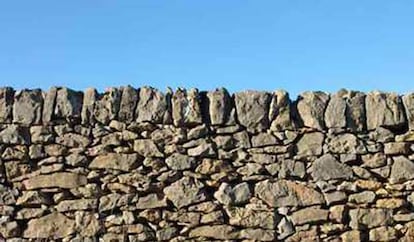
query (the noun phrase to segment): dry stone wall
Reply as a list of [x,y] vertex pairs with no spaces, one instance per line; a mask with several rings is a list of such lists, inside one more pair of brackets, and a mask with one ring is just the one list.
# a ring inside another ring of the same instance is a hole
[[293,102],[285,91],[268,92],[246,91],[230,94],[223,88],[201,93],[197,89],[161,92],[151,87],[134,88],[128,87],[111,88],[100,94],[92,88],[79,92],[62,87],[53,87],[46,92],[39,89],[15,91],[11,88],[0,88],[0,235],[8,241],[257,241],[324,241],[328,242],[387,241],[414,241],[414,94],[401,96],[391,93],[370,92],[366,93],[344,90],[331,94],[320,92],[304,92]]

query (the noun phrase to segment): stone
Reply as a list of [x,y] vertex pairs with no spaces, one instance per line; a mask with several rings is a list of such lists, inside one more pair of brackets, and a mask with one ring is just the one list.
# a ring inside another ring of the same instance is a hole
[[297,108],[299,116],[301,119],[304,126],[312,128],[319,130],[325,130],[324,113],[326,108],[329,100],[329,95],[323,92],[317,92],[305,92],[299,95],[297,102]]
[[281,180],[273,181],[269,180],[265,180],[256,183],[254,191],[256,196],[261,199],[267,204],[272,207],[298,206],[299,207],[315,205],[322,204],[325,202],[323,198],[322,194],[312,188],[303,185],[292,181],[286,180]]
[[90,144],[90,140],[89,138],[79,134],[73,133],[66,133],[62,136],[60,136],[55,139],[55,142],[62,145],[73,148],[85,148]]
[[171,108],[169,103],[171,98],[171,93],[164,94],[158,90],[154,88],[150,87],[141,87],[139,90],[139,100],[135,111],[136,115],[136,122],[143,122],[164,123],[170,123],[171,119]]
[[408,180],[414,179],[414,163],[410,160],[403,156],[398,156],[393,158],[394,162],[391,169],[390,179],[389,180],[392,184],[404,182]]
[[244,182],[239,184],[238,184],[233,187],[226,183],[222,183],[219,188],[214,194],[214,197],[221,203],[225,205],[239,205],[248,202],[252,195],[249,187],[248,183]]
[[262,147],[267,146],[276,145],[280,144],[279,140],[276,137],[269,133],[259,133],[251,138],[251,141],[252,147]]
[[363,162],[363,167],[374,168],[385,166],[387,162],[387,157],[382,153],[377,153],[373,154],[369,154],[363,155],[362,154],[361,159]]
[[124,154],[112,153],[108,153],[95,157],[89,165],[89,168],[94,169],[112,169],[124,171],[130,171],[134,169],[139,166],[142,162],[142,159],[136,154]]
[[0,221],[0,238],[3,239],[8,239],[7,241],[11,241],[8,238],[16,237],[20,235],[20,227],[16,221],[6,222],[8,221]]
[[164,154],[162,153],[161,152],[157,146],[152,140],[148,139],[138,139],[134,141],[134,151],[135,151],[142,156],[147,157],[164,157]]
[[407,118],[409,129],[410,130],[414,130],[414,93],[409,93],[411,94],[407,94],[402,97],[403,104],[405,109],[405,113]]
[[328,220],[329,210],[312,207],[307,208],[301,209],[292,213],[291,217],[293,224],[298,225],[300,225],[312,223],[320,223],[324,222]]
[[324,140],[324,136],[323,133],[317,132],[312,132],[310,133],[305,133],[299,140],[296,145],[296,154],[299,156],[318,156],[322,154],[322,149]]
[[242,91],[234,94],[234,99],[236,107],[237,117],[240,124],[244,126],[249,130],[256,131],[261,131],[267,129],[269,126],[269,107],[271,100],[272,96],[266,92],[252,91]]
[[223,240],[234,239],[238,239],[239,235],[239,233],[238,229],[232,226],[226,225],[206,225],[204,226],[199,226],[195,228],[192,229],[189,233],[189,237],[191,238],[202,237],[216,239]]
[[82,124],[92,124],[96,121],[94,116],[94,112],[95,102],[96,102],[98,98],[98,94],[95,88],[87,88],[84,93],[81,114]]
[[384,146],[384,154],[389,155],[407,155],[411,153],[411,149],[410,148],[411,144],[407,142],[391,142],[389,143],[385,143]]
[[156,237],[158,241],[168,241],[170,240],[178,234],[178,229],[174,227],[165,227],[167,228],[163,228],[156,231]]
[[393,241],[397,239],[398,239],[398,234],[397,230],[392,227],[385,226],[381,226],[383,227],[374,228],[369,231],[369,240],[372,241]]
[[291,235],[294,234],[295,231],[292,222],[285,217],[282,217],[280,221],[277,226],[277,231],[278,237],[276,237],[280,240],[282,240]]
[[182,208],[188,206],[192,204],[201,202],[207,199],[206,195],[204,191],[204,184],[199,181],[188,177],[184,177],[179,180],[164,188],[163,190],[166,197],[173,203],[176,208]]
[[83,99],[83,93],[79,92],[63,87],[58,89],[56,95],[54,114],[54,118],[55,117],[59,119],[64,119],[70,122],[76,122],[81,119],[81,115]]
[[321,180],[344,179],[350,179],[353,175],[352,168],[344,164],[343,164],[336,160],[336,159],[333,155],[329,154],[325,154],[313,162],[312,168],[312,172],[311,173],[314,180]]
[[13,122],[16,123],[27,125],[37,124],[41,124],[42,113],[43,99],[42,91],[39,89],[29,90],[24,88],[23,90],[16,92],[14,96],[13,111]]
[[240,232],[240,234],[239,238],[255,241],[275,241],[275,231],[273,230],[259,229],[250,228],[246,229],[242,229]]
[[353,134],[349,133],[344,133],[346,134],[339,134],[332,137],[330,139],[328,143],[328,148],[331,153],[336,154],[364,154],[367,152],[365,147],[363,143]]
[[406,204],[406,200],[399,198],[385,198],[383,199],[378,199],[376,202],[376,207],[381,208],[392,209],[396,209],[404,207]]
[[4,129],[0,131],[0,144],[6,144],[17,145],[21,144],[22,145],[26,145],[30,144],[30,136],[29,131],[27,128],[13,124],[9,125],[7,125]]
[[306,230],[298,231],[290,237],[285,240],[287,242],[311,242],[320,241],[320,237],[316,228],[317,227],[311,227],[310,229]]
[[344,205],[334,205],[336,206],[331,206],[329,209],[330,214],[329,215],[329,219],[332,221],[339,223],[343,223],[345,216],[346,211],[347,213],[347,207]]
[[30,190],[42,188],[50,188],[54,187],[63,188],[68,188],[66,189],[75,188],[81,186],[86,185],[87,181],[86,177],[82,175],[76,173],[64,172],[57,172],[51,174],[35,176],[23,181],[23,186],[24,184],[25,189]]
[[42,114],[42,123],[45,124],[50,124],[53,122],[54,116],[55,107],[56,103],[56,99],[58,88],[59,87],[56,87],[52,86],[48,91],[44,93],[44,100]]
[[90,237],[94,236],[98,233],[103,229],[100,220],[99,222],[99,218],[98,214],[82,211],[76,211],[75,214],[75,227],[81,236]]
[[190,156],[178,153],[173,153],[173,154],[166,158],[165,162],[170,169],[175,170],[187,170],[193,168],[196,164],[197,163],[195,158]]
[[99,198],[98,209],[100,213],[107,211],[111,211],[117,208],[128,205],[131,201],[134,196],[134,194],[129,194],[109,193],[111,194],[104,195]]
[[360,208],[355,208],[357,209],[352,209],[349,211],[350,221],[350,226],[351,228],[356,230],[361,229],[368,229],[377,227],[381,226],[385,226],[391,223],[392,219],[391,215],[391,211],[385,209],[375,208],[368,209]]
[[191,89],[188,91],[184,89],[178,89],[172,96],[171,103],[172,101],[172,114],[174,125],[180,127],[186,125],[191,125],[200,124],[203,122],[202,118],[200,98],[200,95],[197,89]]
[[10,123],[12,120],[12,110],[13,104],[14,98],[13,100],[14,94],[14,90],[10,87],[4,87],[0,88],[0,123]]
[[119,111],[121,99],[121,94],[122,96],[121,90],[117,88],[109,88],[102,94],[97,96],[96,100],[94,104],[94,116],[95,120],[105,125],[109,124],[110,120],[116,119]]
[[252,209],[248,208],[238,207],[230,207],[226,209],[227,214],[228,214],[230,226],[231,225],[245,227],[249,228],[249,227],[253,228],[257,227],[267,229],[272,229],[276,228],[278,219],[276,214],[274,212],[257,210]]
[[349,201],[354,203],[361,204],[367,204],[371,203],[375,200],[376,196],[374,192],[370,191],[364,191],[362,192],[349,195]]
[[31,238],[57,239],[63,238],[70,235],[75,232],[75,221],[71,219],[60,213],[53,213],[49,214],[40,218],[35,219],[31,219],[28,223],[27,227],[23,233],[23,237],[31,239]]
[[19,210],[16,215],[15,218],[19,220],[26,220],[43,216],[46,211],[44,208],[23,208]]
[[292,105],[290,100],[289,95],[286,91],[282,90],[278,90],[272,93],[272,99],[270,104],[269,111],[270,130],[274,131],[291,130],[295,129],[296,125],[293,119],[293,114]]
[[98,206],[98,202],[97,199],[78,199],[74,200],[65,200],[58,203],[55,207],[57,211],[62,212],[72,211],[87,210],[96,210]]
[[216,155],[216,151],[213,146],[213,144],[204,140],[199,144],[199,145],[193,148],[189,148],[187,151],[188,155],[194,157],[202,157],[202,158],[206,157],[214,158]]
[[19,196],[17,200],[16,205],[25,205],[23,206],[31,205],[35,205],[48,204],[51,202],[49,197],[47,197],[44,193],[37,191],[23,191],[21,195],[22,196]]
[[51,127],[47,126],[31,126],[30,129],[31,143],[51,143],[54,141],[54,137],[53,130]]
[[324,193],[324,195],[327,205],[331,205],[344,202],[347,200],[347,197],[346,193],[339,191],[335,191],[328,193]]
[[135,120],[135,112],[138,101],[138,91],[132,87],[128,85],[128,86],[120,88],[122,89],[122,93],[121,98],[120,107],[118,115],[119,120],[125,122],[129,124]]
[[207,92],[206,97],[207,95],[208,108],[209,120],[212,125],[222,125],[232,123],[234,122],[234,116],[235,112],[232,99],[230,95],[227,90],[223,88],[220,88],[213,91]]
[[303,162],[293,160],[289,159],[285,159],[281,161],[280,169],[278,175],[279,178],[289,178],[293,177],[304,178],[306,173],[305,171],[305,167],[303,163]]
[[342,241],[343,242],[362,242],[362,238],[361,233],[359,230],[349,230],[351,231],[347,231],[341,234],[340,237]]
[[373,130],[378,127],[393,128],[400,128],[406,124],[406,120],[403,106],[401,98],[397,94],[393,93],[383,93],[376,91],[367,94],[366,99],[367,130]]
[[137,209],[149,209],[158,208],[167,207],[167,202],[165,197],[155,193],[152,193],[145,196],[141,197],[138,198],[137,205],[136,204]]

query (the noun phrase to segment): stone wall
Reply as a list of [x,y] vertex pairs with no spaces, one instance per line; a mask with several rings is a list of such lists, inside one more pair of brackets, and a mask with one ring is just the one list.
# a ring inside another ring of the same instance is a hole
[[0,234],[9,241],[278,241],[414,241],[414,95],[399,96],[395,94],[374,92],[366,93],[343,90],[331,95],[321,92],[305,92],[292,102],[285,91],[268,92],[246,91],[230,95],[224,88],[208,92],[180,89],[163,93],[147,86],[137,89],[129,87],[111,88],[101,94],[92,89],[79,92],[60,87],[44,91],[38,89],[15,91],[11,88],[0,88]]

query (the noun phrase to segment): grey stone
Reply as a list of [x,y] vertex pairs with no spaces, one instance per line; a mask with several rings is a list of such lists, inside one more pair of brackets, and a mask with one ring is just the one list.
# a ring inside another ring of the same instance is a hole
[[363,143],[353,134],[349,133],[344,133],[346,134],[339,134],[332,137],[330,139],[328,143],[328,148],[331,153],[340,154],[363,154],[367,152],[365,147]]
[[107,153],[109,154],[105,154],[95,157],[89,165],[89,168],[94,169],[112,169],[124,171],[130,171],[137,167],[142,163],[142,159],[136,154],[125,154],[111,153]]
[[214,158],[216,155],[216,151],[213,146],[213,144],[204,140],[199,144],[199,145],[193,148],[188,149],[187,152],[189,156],[198,157],[210,157]]
[[85,90],[83,100],[82,109],[81,114],[82,124],[92,124],[96,121],[94,117],[94,112],[95,102],[97,101],[98,95],[97,90],[93,88],[89,88]]
[[324,222],[328,220],[329,211],[325,209],[316,208],[312,207],[307,208],[301,209],[292,213],[291,217],[292,221],[295,225],[299,225],[313,223],[319,223]]
[[31,142],[34,143],[41,143],[39,144],[46,143],[51,143],[54,141],[54,137],[53,130],[51,126],[31,126],[30,129]]
[[139,91],[139,100],[135,112],[137,117],[135,121],[140,122],[166,123],[171,123],[171,109],[170,104],[171,94],[169,93],[164,94],[158,90],[150,87],[141,87]]
[[319,132],[314,132],[310,133],[305,133],[299,140],[296,145],[296,152],[298,156],[318,156],[322,154],[322,150],[324,139],[324,134]]
[[83,92],[78,92],[64,87],[57,90],[54,113],[54,116],[59,119],[64,119],[70,122],[76,122],[81,119],[81,115],[83,98]]
[[273,230],[266,229],[252,228],[246,228],[248,229],[243,229],[240,231],[240,235],[239,238],[255,241],[275,241],[276,232]]
[[190,89],[189,91],[182,89],[178,89],[173,95],[171,100],[172,104],[172,113],[173,121],[175,126],[180,126],[200,124],[203,122],[202,117],[201,108],[200,95],[197,89]]
[[16,145],[20,144],[22,145],[26,145],[30,144],[30,136],[29,131],[27,128],[20,126],[12,124],[11,125],[7,125],[6,128],[0,131],[0,144],[9,144]]
[[313,165],[312,166],[312,175],[313,179],[318,180],[322,180],[343,179],[350,179],[352,176],[352,168],[348,166],[337,161],[335,157],[330,154],[326,154],[314,161]]
[[289,159],[285,159],[281,161],[281,163],[278,177],[281,178],[288,178],[293,177],[304,178],[305,174],[306,174],[305,169],[303,162],[293,160]]
[[12,120],[12,110],[13,104],[14,90],[10,87],[2,87],[4,88],[0,88],[0,123],[10,123]]
[[292,110],[292,105],[290,100],[289,95],[286,91],[282,90],[278,90],[272,93],[272,99],[270,105],[269,113],[270,129],[274,131],[289,130],[295,129],[296,125],[293,119]]
[[94,118],[99,122],[106,125],[107,124],[112,120],[117,118],[120,106],[121,98],[122,93],[120,89],[116,88],[108,88],[104,94],[98,95],[98,97],[94,105]]
[[367,204],[371,203],[375,200],[376,196],[374,192],[372,191],[364,191],[362,192],[349,195],[349,201],[352,202],[359,204]]
[[188,156],[183,154],[177,153],[173,153],[173,154],[166,158],[165,162],[170,169],[177,170],[185,170],[193,168],[196,164],[196,159],[193,157]]
[[372,228],[376,227],[383,226],[390,224],[392,221],[391,214],[392,214],[390,210],[373,208],[369,209],[359,208],[355,208],[357,209],[352,209],[349,211],[350,221],[350,227],[355,230],[362,229]]
[[137,209],[149,209],[166,207],[167,206],[167,202],[165,197],[155,193],[152,193],[145,196],[139,198],[137,202]]
[[207,92],[206,96],[208,101],[208,110],[210,123],[213,125],[221,125],[234,123],[234,118],[235,110],[232,102],[233,102],[231,97],[227,90],[223,88],[220,88],[213,91]]
[[37,124],[41,124],[42,114],[43,98],[42,91],[39,89],[29,90],[24,88],[23,90],[16,92],[14,96],[13,113],[13,122],[26,125]]
[[135,111],[138,101],[138,91],[132,87],[131,86],[127,86],[122,88],[122,93],[120,105],[120,109],[118,115],[119,120],[124,122],[129,123],[133,122],[135,119]]
[[207,199],[206,195],[204,191],[204,184],[199,181],[188,177],[184,177],[179,180],[164,188],[163,190],[166,197],[173,203],[175,207],[180,208],[185,207],[192,204],[201,202]]
[[156,231],[156,236],[158,241],[168,241],[177,235],[179,231],[178,230],[177,228],[173,227],[167,227]]
[[258,133],[258,134],[252,137],[251,140],[252,147],[261,147],[273,145],[277,145],[281,143],[276,137],[269,133]]
[[280,240],[282,240],[291,235],[295,232],[292,222],[285,217],[283,217],[280,221],[277,226],[278,237],[276,237]]
[[403,106],[401,98],[397,94],[393,93],[383,93],[375,91],[367,94],[366,99],[367,130],[373,130],[379,127],[394,128],[398,128],[406,124],[406,120]]
[[42,120],[43,124],[48,124],[52,123],[54,117],[54,113],[55,109],[56,99],[58,88],[59,87],[56,87],[52,86],[48,91],[44,93],[44,101],[42,113]]
[[329,99],[329,95],[323,92],[303,92],[299,97],[297,104],[297,109],[304,126],[320,130],[323,130],[325,127],[324,117],[324,113],[328,103]]
[[153,141],[149,139],[138,139],[134,141],[134,151],[135,151],[139,154],[145,157],[163,157],[164,155]]
[[393,158],[394,162],[391,169],[390,182],[392,184],[405,182],[405,181],[409,180],[414,179],[414,163],[410,160],[403,156],[398,156]]
[[214,196],[217,200],[223,204],[228,205],[237,205],[242,204],[248,202],[252,195],[249,187],[248,183],[244,182],[239,184],[238,184],[233,187],[226,183],[222,183],[219,188],[214,194]]
[[242,91],[234,94],[235,106],[236,104],[237,117],[240,124],[244,126],[249,130],[256,131],[261,131],[266,129],[270,126],[269,119],[269,106],[272,98],[270,94],[266,92],[252,91]]
[[405,113],[407,118],[408,124],[410,130],[414,130],[414,93],[409,93],[411,94],[407,94],[402,97],[403,104],[405,109]]

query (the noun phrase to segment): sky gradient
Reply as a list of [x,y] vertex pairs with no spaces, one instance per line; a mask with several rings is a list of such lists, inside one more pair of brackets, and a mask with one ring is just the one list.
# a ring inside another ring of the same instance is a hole
[[219,0],[203,1],[185,0],[181,1],[91,0],[54,1],[50,0],[26,1],[17,0],[0,2],[0,86],[11,86],[17,89],[39,87],[47,90],[50,86],[67,86],[79,91],[92,86],[101,91],[110,86],[132,85],[136,87],[148,85],[164,90],[168,86],[175,88],[179,86],[188,88],[195,87],[207,91],[224,85],[231,92],[249,89],[266,90],[285,89],[294,96],[305,90],[318,90],[334,92],[341,88],[354,89],[364,91],[374,90],[393,91],[403,94],[414,90],[414,1],[356,0],[339,1],[293,0],[271,1]]

